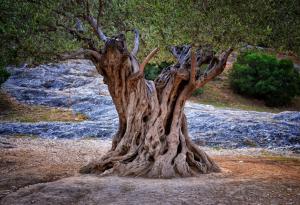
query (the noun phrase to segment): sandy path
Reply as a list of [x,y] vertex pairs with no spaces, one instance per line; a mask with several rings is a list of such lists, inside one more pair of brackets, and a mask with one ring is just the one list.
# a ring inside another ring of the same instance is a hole
[[78,169],[89,161],[99,156],[109,149],[110,142],[92,139],[78,140],[52,140],[25,138],[9,138],[4,140],[11,146],[0,146],[0,196],[2,200],[0,204],[300,204],[300,157],[296,155],[292,156],[281,156],[257,149],[237,150],[216,150],[205,148],[208,153],[214,158],[223,169],[223,173],[204,175],[198,178],[178,179],[167,180],[153,179],[106,177],[102,178],[91,175],[78,175]]

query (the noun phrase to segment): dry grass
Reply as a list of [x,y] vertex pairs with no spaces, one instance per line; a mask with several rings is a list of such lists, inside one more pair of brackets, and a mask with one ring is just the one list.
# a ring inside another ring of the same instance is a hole
[[0,92],[0,121],[21,122],[28,122],[51,121],[82,121],[87,119],[86,115],[80,114],[76,114],[71,111],[67,109],[53,108],[42,106],[24,105],[20,104],[13,100],[6,94]]

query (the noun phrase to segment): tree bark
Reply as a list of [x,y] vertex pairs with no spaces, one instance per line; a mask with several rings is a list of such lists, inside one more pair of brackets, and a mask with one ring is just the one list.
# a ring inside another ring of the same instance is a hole
[[[129,52],[126,47],[126,42],[123,34],[113,38],[107,39],[100,58],[94,54],[93,60],[99,73],[103,76],[115,105],[119,118],[119,127],[117,132],[113,137],[111,150],[98,160],[89,164],[81,169],[81,173],[98,173],[104,175],[115,174],[121,176],[138,176],[156,178],[189,177],[212,172],[217,172],[221,170],[212,159],[195,144],[191,140],[188,133],[187,119],[184,113],[184,105],[195,89],[201,87],[223,71],[228,57],[232,50],[228,50],[217,57],[210,51],[200,47],[194,49],[190,46],[171,47],[171,52],[177,58],[177,63],[164,69],[154,82],[144,79],[143,70],[145,65],[157,51],[157,49],[152,52],[140,66],[133,53],[136,53],[137,49],[133,52]],[[208,64],[207,68],[203,73],[198,69],[204,64]]]

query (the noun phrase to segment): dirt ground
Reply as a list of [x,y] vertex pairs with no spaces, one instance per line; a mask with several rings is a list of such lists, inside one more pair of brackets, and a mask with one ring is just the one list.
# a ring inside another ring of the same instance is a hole
[[78,175],[79,168],[90,161],[99,157],[110,148],[110,141],[93,139],[73,140],[54,140],[24,137],[0,137],[0,204],[300,204],[300,156],[292,153],[280,153],[259,149],[220,150],[209,148],[204,148],[217,162],[222,169],[222,173],[204,175],[196,178],[176,179],[151,179],[116,177],[100,177],[92,175]]

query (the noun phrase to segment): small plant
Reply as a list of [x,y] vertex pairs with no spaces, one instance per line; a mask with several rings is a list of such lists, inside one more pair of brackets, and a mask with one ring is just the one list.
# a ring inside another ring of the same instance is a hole
[[281,60],[277,60],[274,56],[261,53],[251,52],[247,52],[242,54],[238,57],[237,62],[233,66],[232,70],[230,74],[230,83],[232,88],[238,93],[249,96],[264,100],[267,106],[282,106],[287,104],[299,93],[300,89],[300,77],[298,72],[294,68],[292,61],[285,59]]
[[196,97],[197,96],[201,96],[199,95],[203,94],[204,90],[203,92],[203,88],[199,88],[195,90],[192,94],[192,96]]

